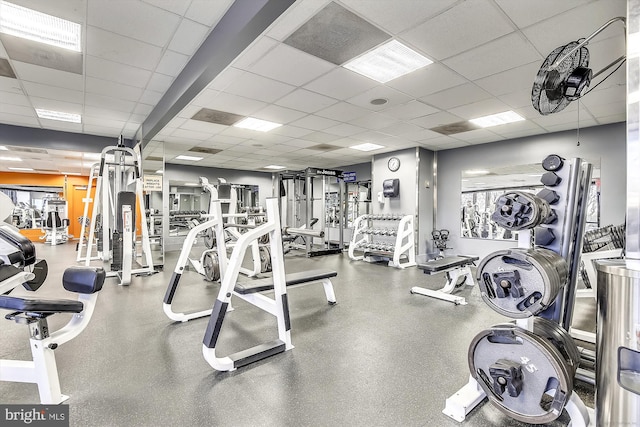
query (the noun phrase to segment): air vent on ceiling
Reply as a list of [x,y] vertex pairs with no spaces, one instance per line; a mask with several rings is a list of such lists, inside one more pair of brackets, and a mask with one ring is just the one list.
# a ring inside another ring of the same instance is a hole
[[16,76],[11,66],[6,58],[0,58],[0,76],[5,77],[12,78],[16,79]]
[[450,135],[479,129],[481,128],[477,126],[468,121],[462,121],[460,122],[452,123],[432,128],[430,130],[437,132],[444,135]]
[[149,156],[144,159],[144,160],[151,161],[163,161],[163,158],[161,157],[153,156]]
[[320,151],[330,151],[338,149],[343,147],[340,147],[327,144],[319,144],[317,145],[308,147],[308,149]]
[[231,126],[244,118],[244,116],[239,115],[222,111],[215,110],[206,108],[202,108],[191,118],[194,120],[198,120],[227,126]]
[[220,152],[223,150],[210,148],[202,147],[194,147],[190,149],[187,151],[193,152],[209,154],[215,154]]
[[358,56],[391,38],[391,36],[338,4],[331,2],[288,37],[283,43],[335,64],[340,65]]
[[5,34],[1,34],[0,39],[8,55],[12,60],[73,73],[78,74],[82,74],[83,70],[83,57],[81,52],[76,52],[69,50]]
[[44,149],[36,148],[32,148],[16,146],[7,146],[7,148],[11,151],[21,152],[32,153],[44,154],[48,154],[48,152]]

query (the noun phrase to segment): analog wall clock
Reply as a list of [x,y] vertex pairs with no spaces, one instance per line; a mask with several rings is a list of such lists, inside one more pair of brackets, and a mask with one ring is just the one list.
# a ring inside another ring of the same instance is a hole
[[391,157],[388,161],[388,167],[390,171],[395,172],[400,168],[400,160],[396,157]]

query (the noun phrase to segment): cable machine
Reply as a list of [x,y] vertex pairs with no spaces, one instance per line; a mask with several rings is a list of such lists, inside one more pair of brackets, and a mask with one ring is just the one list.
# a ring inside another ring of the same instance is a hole
[[[85,246],[83,239],[84,230],[82,230],[77,260],[84,260],[87,267],[93,259],[111,262],[111,270],[106,277],[119,277],[121,285],[130,285],[132,275],[151,274],[155,272],[150,246],[149,231],[144,217],[146,209],[143,194],[142,172],[138,153],[132,149],[124,146],[122,135],[116,145],[103,148],[99,167],[88,241]],[[133,268],[133,260],[137,258],[136,217],[137,213],[144,220],[140,221],[142,238],[141,242],[144,265],[139,268]],[[91,200],[88,195],[85,201],[85,213]],[[92,172],[89,184],[96,178]],[[91,255],[95,244],[97,255]],[[86,245],[86,252],[83,256],[81,252]]]

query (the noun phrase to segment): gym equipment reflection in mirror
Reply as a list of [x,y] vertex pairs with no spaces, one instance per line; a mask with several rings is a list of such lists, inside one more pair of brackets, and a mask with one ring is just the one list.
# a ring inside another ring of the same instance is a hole
[[[461,237],[470,238],[500,240],[517,240],[517,232],[508,230],[498,226],[491,218],[496,202],[500,196],[510,191],[517,191],[536,194],[544,188],[541,179],[552,179],[551,175],[544,175],[545,171],[540,163],[532,164],[463,170],[461,176],[461,206],[460,210],[461,226]],[[595,161],[589,160],[594,166],[591,185],[588,197],[586,230],[599,228],[600,216],[600,164],[599,159]]]

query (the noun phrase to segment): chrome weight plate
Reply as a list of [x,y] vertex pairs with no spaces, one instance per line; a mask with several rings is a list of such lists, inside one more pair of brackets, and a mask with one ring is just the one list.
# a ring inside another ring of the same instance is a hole
[[547,201],[540,198],[530,193],[516,191],[512,191],[504,194],[497,199],[495,203],[495,209],[490,218],[502,228],[514,231],[533,228],[541,224],[547,217],[550,213],[551,209]]
[[529,249],[514,248],[495,252],[484,258],[479,265],[477,276],[482,298],[490,307],[499,313],[511,318],[526,318],[540,313],[552,304],[567,280],[568,268],[565,260],[554,252],[543,248]]
[[204,235],[204,242],[205,246],[209,249],[213,249],[216,245],[216,237],[213,228],[209,228],[205,230]]
[[259,249],[261,266],[261,272],[263,273],[272,271],[272,266],[270,249],[269,248],[265,246],[261,246]]
[[218,253],[215,251],[210,251],[205,254],[203,261],[203,266],[206,280],[211,281],[218,281],[220,278],[220,267]]
[[[509,323],[497,325],[481,332],[473,339],[468,352],[469,367],[471,374],[478,382],[494,406],[513,419],[532,424],[547,424],[560,416],[572,393],[575,370],[552,340]],[[534,318],[534,330],[538,329],[535,324],[546,319]],[[543,329],[550,328],[547,324]]]

